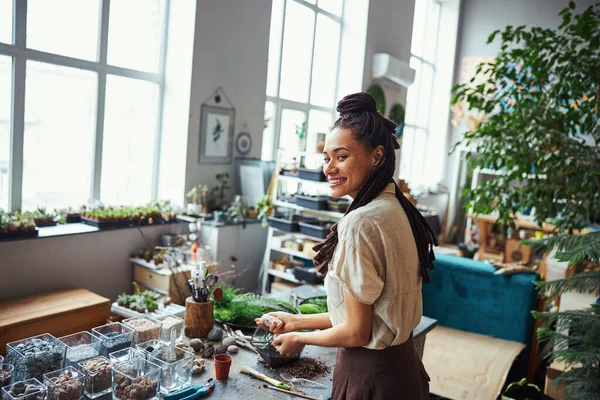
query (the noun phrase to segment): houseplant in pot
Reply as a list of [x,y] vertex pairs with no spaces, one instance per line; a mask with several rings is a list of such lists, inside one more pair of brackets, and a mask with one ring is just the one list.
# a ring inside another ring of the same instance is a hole
[[[559,13],[562,23],[558,29],[515,27],[510,26],[492,33],[487,42],[501,39],[501,50],[494,61],[481,64],[470,83],[456,85],[453,89],[452,104],[464,104],[470,112],[486,115],[482,121],[465,134],[459,145],[474,148],[470,161],[471,166],[491,168],[500,172],[494,178],[465,193],[474,214],[496,211],[499,223],[511,226],[518,211],[524,208],[535,208],[535,222],[539,225],[550,223],[555,226],[554,234],[546,238],[524,242],[546,253],[554,252],[555,259],[568,262],[572,270],[585,263],[586,271],[561,280],[539,283],[540,292],[550,298],[569,291],[589,292],[600,298],[600,232],[584,229],[600,220],[600,3],[589,7],[578,14],[573,1]],[[597,399],[600,392],[600,305],[598,301],[582,310],[534,313],[545,322],[537,333],[540,340],[550,342],[548,360],[566,363],[567,368],[555,382],[565,385],[567,399]]]

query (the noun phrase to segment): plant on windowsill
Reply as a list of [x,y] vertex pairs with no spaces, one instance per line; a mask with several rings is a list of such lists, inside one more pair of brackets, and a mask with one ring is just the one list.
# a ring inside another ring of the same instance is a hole
[[216,178],[218,185],[214,187],[211,191],[211,195],[215,198],[217,207],[222,209],[224,207],[225,195],[229,188],[229,174],[226,172],[216,174]]
[[[510,225],[518,210],[524,207],[535,208],[535,220],[539,224],[550,222],[557,226],[553,236],[538,240],[525,242],[546,253],[554,250],[556,259],[569,262],[571,269],[582,262],[588,264],[588,270],[567,279],[538,283],[541,293],[550,296],[558,296],[567,291],[590,292],[600,298],[600,231],[576,236],[577,231],[600,220],[600,3],[589,7],[579,14],[575,13],[575,3],[571,1],[559,14],[563,21],[558,29],[509,27],[491,34],[488,43],[500,36],[501,50],[494,62],[481,64],[471,82],[453,87],[452,104],[465,104],[469,111],[486,115],[480,124],[473,127],[455,147],[475,145],[477,157],[469,160],[470,166],[491,167],[504,173],[465,193],[475,214],[497,211],[500,223]],[[538,337],[553,346],[548,355],[550,361],[564,362],[567,368],[555,382],[566,386],[566,399],[599,399],[600,388],[600,304],[592,304],[584,310],[534,314],[544,320],[544,326],[538,330]],[[476,80],[484,82],[473,86]]]
[[207,214],[208,210],[208,195],[209,189],[206,184],[198,184],[191,189],[186,195],[189,201],[187,205],[187,209],[190,214],[197,215],[203,215]]
[[257,219],[261,219],[261,223],[262,227],[268,227],[268,216],[271,215],[273,209],[272,200],[272,196],[266,194],[258,200],[256,204],[255,208],[258,212]]
[[242,223],[242,227],[245,228],[246,224],[246,220],[248,212],[248,207],[241,202],[241,197],[238,195],[233,203],[227,208],[226,213],[227,218],[232,221],[236,223]]

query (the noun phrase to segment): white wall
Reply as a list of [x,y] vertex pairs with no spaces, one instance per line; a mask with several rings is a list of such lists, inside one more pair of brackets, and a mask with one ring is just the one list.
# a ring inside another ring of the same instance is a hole
[[[216,185],[215,174],[228,171],[232,180],[230,186],[235,189],[233,165],[216,165],[198,164],[200,113],[202,103],[221,85],[236,109],[234,139],[245,123],[252,138],[252,148],[247,157],[260,157],[264,119],[264,111],[271,4],[270,0],[206,0],[197,2],[196,24],[190,106],[185,186],[187,191],[196,184],[205,183],[211,187]],[[229,197],[234,194],[231,188]],[[234,147],[233,156],[237,155]]]
[[[114,300],[121,292],[132,292],[133,270],[129,258],[135,250],[148,247],[139,231],[132,228],[73,235],[4,242],[0,242],[0,300],[36,294],[66,288],[81,287]],[[161,234],[169,232],[180,233],[186,224],[171,224],[140,228],[151,242],[158,244]]]
[[[487,46],[486,42],[489,35],[496,29],[502,29],[509,25],[517,26],[524,25],[529,27],[536,26],[547,28],[557,28],[563,20],[558,15],[559,11],[568,5],[568,0],[529,0],[525,1],[515,0],[462,0],[456,61],[454,83],[458,82],[462,58],[466,56],[495,56],[500,49],[499,39]],[[448,158],[445,181],[449,185],[451,192],[448,219],[450,225],[454,222],[458,205],[458,199],[464,183],[458,175],[459,166],[457,154]],[[448,143],[448,150],[464,135],[464,127],[449,129],[450,139]],[[597,0],[576,0],[578,13],[590,5],[597,3]]]

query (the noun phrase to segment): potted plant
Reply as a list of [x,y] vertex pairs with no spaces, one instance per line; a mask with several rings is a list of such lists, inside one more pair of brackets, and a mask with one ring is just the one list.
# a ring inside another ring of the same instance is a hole
[[565,385],[566,395],[563,399],[597,399],[600,392],[600,323],[600,231],[582,231],[587,226],[600,222],[600,128],[600,88],[600,3],[589,7],[579,14],[575,13],[576,4],[572,1],[559,14],[563,21],[558,29],[515,27],[509,26],[490,35],[488,43],[500,37],[501,51],[493,62],[481,64],[470,83],[456,85],[453,89],[452,104],[465,104],[469,112],[486,116],[467,133],[459,144],[475,147],[475,157],[470,157],[471,167],[490,167],[502,172],[476,188],[466,190],[468,205],[476,213],[497,212],[499,223],[510,225],[521,208],[535,208],[535,222],[540,225],[550,222],[555,228],[554,235],[542,239],[524,241],[545,253],[555,252],[555,259],[568,262],[572,270],[584,262],[588,271],[575,273],[571,278],[539,283],[541,294],[551,297],[570,291],[593,293],[599,299],[584,310],[534,313],[545,322],[537,333],[540,340],[549,342],[548,361],[565,362],[566,369],[555,382]]
[[222,207],[224,203],[226,191],[229,189],[229,176],[228,172],[223,172],[225,173],[220,173],[216,174],[216,178],[218,185],[214,187],[211,191],[211,195],[213,195],[216,201],[216,207]]
[[263,228],[264,227],[268,226],[268,218],[271,214],[273,209],[272,202],[272,196],[266,194],[258,200],[256,204],[255,209],[258,211],[257,218],[261,219]]
[[187,194],[188,201],[190,201],[187,206],[188,212],[194,215],[202,215],[208,213],[208,203],[207,194],[209,191],[208,186],[204,184],[198,184],[191,189]]
[[226,213],[227,218],[237,223],[242,223],[243,228],[245,228],[247,215],[248,211],[248,207],[243,204],[239,195],[238,195],[233,203],[227,208]]

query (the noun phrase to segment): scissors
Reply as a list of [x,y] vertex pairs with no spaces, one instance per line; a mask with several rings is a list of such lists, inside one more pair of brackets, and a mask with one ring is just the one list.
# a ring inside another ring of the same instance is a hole
[[218,280],[218,275],[208,274],[204,280],[203,282],[203,286],[209,290],[209,292],[212,292],[213,287],[214,287]]

